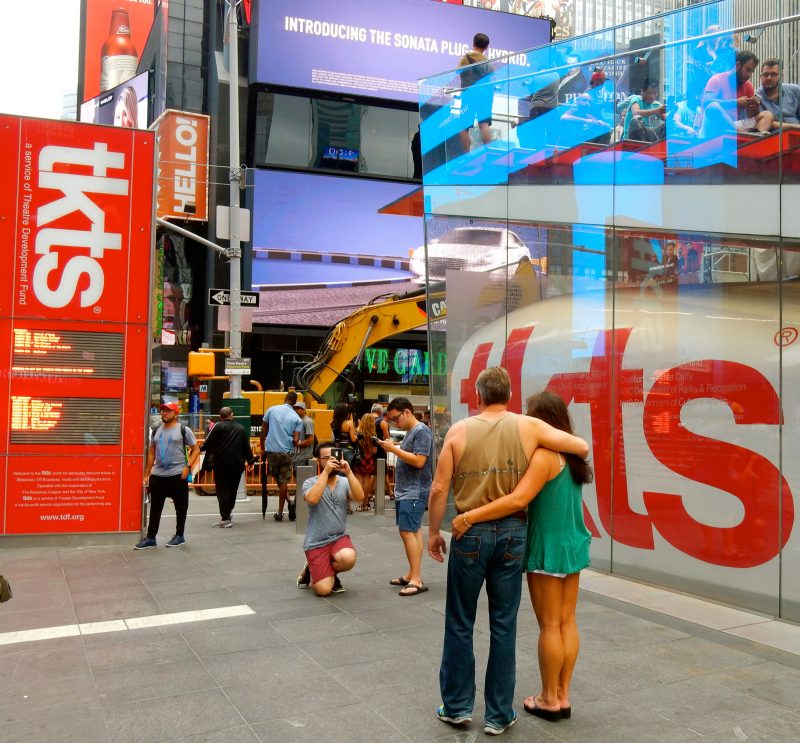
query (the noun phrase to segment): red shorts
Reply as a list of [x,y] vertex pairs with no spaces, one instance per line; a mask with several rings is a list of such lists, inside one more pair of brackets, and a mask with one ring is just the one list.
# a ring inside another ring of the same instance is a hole
[[353,543],[348,535],[345,535],[334,542],[309,550],[305,552],[309,566],[312,584],[328,577],[332,577],[336,574],[332,566],[332,562],[335,555],[343,549],[348,548],[355,550]]

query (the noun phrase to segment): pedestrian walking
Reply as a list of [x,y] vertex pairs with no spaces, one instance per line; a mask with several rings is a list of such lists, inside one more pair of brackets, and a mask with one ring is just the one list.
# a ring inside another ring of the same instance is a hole
[[211,466],[214,476],[215,490],[219,506],[220,520],[212,526],[223,528],[229,528],[233,525],[232,516],[240,481],[246,465],[248,472],[252,469],[254,458],[250,444],[248,432],[245,428],[234,420],[233,411],[230,407],[222,407],[219,411],[219,420],[209,432],[200,449],[213,460]]
[[200,452],[195,436],[189,427],[179,422],[180,407],[176,401],[160,405],[159,410],[162,422],[152,434],[148,450],[143,482],[150,492],[150,512],[146,537],[135,545],[134,549],[141,550],[158,546],[156,538],[164,505],[167,498],[172,498],[176,513],[176,534],[167,542],[166,547],[180,546],[186,542],[184,533],[189,500],[188,483],[189,475]]

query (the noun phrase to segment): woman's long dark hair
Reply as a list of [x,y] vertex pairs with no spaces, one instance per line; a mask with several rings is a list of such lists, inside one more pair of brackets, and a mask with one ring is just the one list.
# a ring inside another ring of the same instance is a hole
[[340,403],[335,405],[331,423],[331,430],[337,438],[341,432],[341,426],[348,418],[348,408],[346,403]]
[[[543,391],[529,397],[526,402],[526,415],[539,418],[553,427],[571,434],[573,433],[572,423],[567,407],[564,402],[559,396],[547,391]],[[593,471],[588,462],[573,454],[564,453],[565,458],[574,482],[581,485],[591,483],[593,479]]]

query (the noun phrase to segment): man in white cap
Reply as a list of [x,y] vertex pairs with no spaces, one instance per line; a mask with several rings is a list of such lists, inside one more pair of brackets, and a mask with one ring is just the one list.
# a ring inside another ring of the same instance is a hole
[[185,543],[184,531],[188,507],[188,477],[200,451],[195,437],[190,428],[179,422],[180,405],[176,402],[163,403],[159,408],[162,424],[153,432],[148,450],[143,484],[149,488],[151,498],[149,522],[146,537],[133,547],[139,550],[157,547],[156,537],[165,500],[172,497],[176,513],[176,532],[166,546],[174,548]]

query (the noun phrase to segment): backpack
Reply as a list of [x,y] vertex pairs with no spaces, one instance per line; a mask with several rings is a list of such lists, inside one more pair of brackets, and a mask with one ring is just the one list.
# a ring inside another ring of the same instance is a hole
[[460,73],[460,86],[462,89],[470,86],[493,72],[493,68],[489,61],[483,61],[474,58],[470,52],[464,55],[470,66]]

